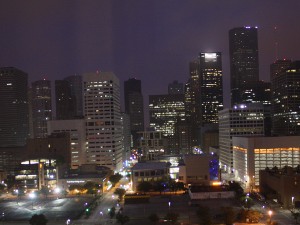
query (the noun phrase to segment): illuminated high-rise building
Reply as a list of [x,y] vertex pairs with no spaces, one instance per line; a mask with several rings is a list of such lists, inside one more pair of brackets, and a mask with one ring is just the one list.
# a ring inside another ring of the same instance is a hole
[[300,71],[300,61],[296,61],[291,63],[288,67],[282,70],[272,77],[271,81],[272,99],[272,131],[273,135],[283,136],[290,135],[300,135]]
[[123,148],[122,139],[122,131],[120,101],[120,89],[119,80],[112,72],[97,72],[95,73],[87,73],[83,75],[84,110],[85,121],[86,125],[86,155],[87,163],[91,164],[95,164],[108,167],[113,170],[117,169],[118,170],[122,168],[122,146]]
[[31,101],[32,105],[32,112],[33,130],[34,138],[42,138],[47,137],[47,121],[51,120],[52,118],[52,113],[51,92],[51,81],[47,80],[43,79],[45,80],[39,80],[32,83],[32,97]]
[[16,68],[10,67],[4,67],[0,69],[0,103],[1,107],[0,114],[0,147],[5,147],[24,146],[28,137],[29,129],[28,104],[28,97],[27,93],[28,85],[28,75],[24,72]]
[[239,104],[244,102],[243,96],[242,94],[249,84],[255,83],[259,81],[259,71],[258,50],[258,46],[257,27],[237,27],[239,28],[234,28],[229,31],[229,40],[230,62],[231,96],[231,101],[232,105]]
[[142,91],[141,86],[141,80],[138,80],[134,78],[130,78],[130,79],[124,82],[124,87],[125,109],[125,113],[129,115],[130,123],[130,128],[133,141],[133,147],[137,147],[138,143],[139,143],[138,136],[137,132],[144,131],[144,107]]
[[177,141],[175,139],[175,125],[178,119],[181,120],[185,120],[184,94],[176,94],[178,95],[173,94],[169,95],[149,95],[149,105],[150,123],[150,127],[157,131],[162,131],[164,136],[164,137],[168,138],[168,145],[167,153],[173,154],[178,152],[178,146],[176,146]]
[[233,154],[232,137],[237,136],[267,136],[271,134],[270,125],[270,106],[263,105],[262,103],[253,103],[249,104],[244,104],[236,105],[232,108],[223,109],[223,110],[219,112],[219,141],[220,157],[220,161],[222,165],[225,170],[230,172],[234,172],[233,161]]
[[221,53],[217,52],[215,53],[200,53],[200,58],[199,56],[200,61],[199,74],[200,74],[199,78],[200,92],[200,120],[201,126],[208,124],[218,124],[218,112],[223,109],[223,87],[222,66]]

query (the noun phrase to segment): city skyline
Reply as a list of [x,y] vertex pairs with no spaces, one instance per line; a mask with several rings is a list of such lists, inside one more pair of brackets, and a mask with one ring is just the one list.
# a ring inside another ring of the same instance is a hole
[[[299,47],[300,29],[295,22],[299,17],[298,10],[300,3],[295,0],[291,1],[287,4],[282,4],[282,1],[247,1],[242,3],[234,0],[230,4],[217,1],[166,1],[162,2],[158,1],[144,2],[132,0],[127,2],[109,1],[88,1],[83,4],[79,1],[73,1],[71,5],[66,1],[43,2],[33,1],[24,3],[17,1],[1,1],[0,26],[4,33],[0,38],[0,42],[3,47],[0,56],[0,67],[13,66],[29,73],[29,82],[46,78],[52,81],[76,74],[81,74],[98,70],[114,72],[122,83],[129,78],[134,77],[142,81],[143,96],[167,93],[167,84],[175,80],[185,83],[189,76],[189,62],[197,58],[199,52],[221,52],[223,61],[224,89],[224,96],[229,96],[229,47],[228,34],[229,30],[236,27],[251,26],[258,26],[260,78],[269,81],[269,68],[276,58],[288,58],[295,60],[300,58],[298,51]],[[225,99],[224,106],[228,107],[230,99]]]

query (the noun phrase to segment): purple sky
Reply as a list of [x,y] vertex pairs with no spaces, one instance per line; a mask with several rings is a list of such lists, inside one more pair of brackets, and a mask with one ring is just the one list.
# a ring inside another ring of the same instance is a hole
[[[167,85],[174,80],[186,82],[189,75],[188,62],[198,57],[198,52],[213,51],[222,51],[225,96],[229,95],[229,68],[228,31],[232,28],[242,26],[258,26],[259,39],[260,77],[265,80],[269,80],[269,66],[275,59],[275,41],[278,41],[278,58],[290,58],[294,60],[300,59],[300,0],[232,0],[228,1],[212,0],[77,0],[53,0],[49,1],[31,0],[22,1],[16,0],[0,0],[0,66],[14,66],[27,72],[31,82],[45,77],[53,81],[70,75],[99,70],[104,71],[113,71],[120,79],[121,83],[131,77],[135,77],[142,80],[144,97],[147,102],[149,94],[162,94],[167,93]],[[226,96],[225,106],[230,102]],[[274,32],[274,25],[279,29]]]

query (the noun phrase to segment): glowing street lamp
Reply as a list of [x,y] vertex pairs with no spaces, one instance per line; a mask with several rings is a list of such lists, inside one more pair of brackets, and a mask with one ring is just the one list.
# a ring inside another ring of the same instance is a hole
[[292,196],[292,208],[294,208],[294,196]]
[[32,201],[32,208],[33,210],[33,206],[34,200],[36,196],[34,192],[31,192],[29,195],[29,196]]
[[269,210],[268,212],[270,223],[271,225],[271,218],[273,213],[272,210]]
[[169,212],[170,210],[171,202],[169,200],[168,204],[169,208]]

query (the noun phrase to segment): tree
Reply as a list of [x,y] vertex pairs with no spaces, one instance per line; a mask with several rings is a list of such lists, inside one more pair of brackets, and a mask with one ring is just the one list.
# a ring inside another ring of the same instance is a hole
[[255,223],[259,222],[259,220],[263,217],[262,213],[259,212],[255,210],[248,210],[242,209],[239,213],[239,220],[242,222],[246,222]]
[[154,224],[156,224],[159,220],[159,216],[155,213],[153,213],[149,215],[148,219]]
[[117,173],[115,174],[110,176],[109,179],[109,180],[112,184],[112,186],[114,186],[121,180],[122,176],[121,174]]
[[168,212],[166,216],[165,215],[165,220],[167,220],[171,222],[173,224],[175,224],[178,220],[179,218],[179,214],[175,212]]
[[122,224],[122,225],[128,222],[129,222],[130,218],[126,215],[122,214],[123,213],[118,212],[116,216],[117,222]]
[[114,193],[114,194],[118,195],[119,200],[121,201],[123,198],[126,192],[126,190],[122,188],[117,188]]
[[237,198],[239,198],[243,195],[244,191],[243,189],[239,183],[234,181],[230,181],[229,184],[229,189],[230,191],[234,191],[235,193]]
[[203,206],[199,206],[199,207],[196,213],[199,219],[200,224],[205,225],[211,225],[212,223],[212,221],[209,207]]
[[221,208],[223,215],[224,222],[226,225],[230,225],[233,224],[233,223],[235,219],[235,213],[232,207],[223,207]]
[[111,219],[115,216],[116,212],[116,211],[115,207],[112,207],[109,211],[109,215]]
[[163,181],[161,180],[157,181],[155,181],[153,185],[153,187],[155,191],[159,191],[161,195],[162,191],[166,190],[165,189],[165,186]]
[[146,193],[144,192],[149,192],[152,187],[151,183],[147,181],[143,181],[139,183],[137,187],[137,190]]
[[34,225],[46,225],[48,221],[45,216],[44,214],[38,214],[40,215],[34,214],[29,221],[29,224]]
[[99,184],[98,184],[94,182],[88,181],[90,182],[86,182],[83,187],[85,189],[86,189],[88,194],[96,194],[99,188]]
[[252,198],[251,198],[247,195],[243,196],[240,198],[241,203],[245,208],[250,209],[254,204],[254,202]]

